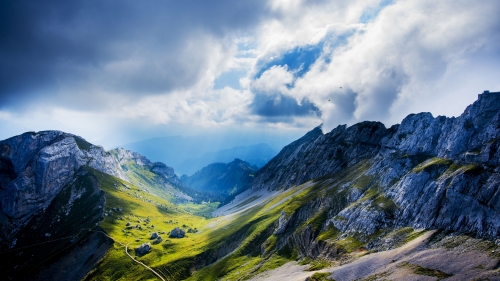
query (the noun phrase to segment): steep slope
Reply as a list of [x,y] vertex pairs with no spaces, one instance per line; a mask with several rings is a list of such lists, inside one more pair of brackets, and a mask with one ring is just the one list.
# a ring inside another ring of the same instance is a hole
[[195,172],[212,163],[228,163],[232,161],[236,158],[241,159],[249,164],[259,168],[263,166],[278,153],[268,145],[269,144],[259,144],[248,146],[242,146],[206,153],[198,157],[185,160],[176,167],[176,170],[187,175],[193,175]]
[[205,167],[190,177],[184,176],[181,179],[186,185],[195,190],[211,194],[216,198],[225,201],[228,196],[235,195],[248,188],[248,187],[257,169],[246,162],[239,159],[235,159],[231,162],[226,164],[224,163],[214,163]]
[[0,171],[1,228],[0,237],[0,250],[3,256],[8,257],[1,265],[3,277],[9,280],[46,280],[48,276],[52,278],[68,280],[79,280],[100,260],[111,246],[112,242],[104,236],[95,232],[89,233],[87,229],[95,229],[102,216],[102,208],[104,204],[104,197],[98,186],[98,180],[83,169],[87,166],[94,166],[113,174],[119,173],[110,166],[111,160],[106,158],[102,148],[93,146],[76,136],[54,131],[35,133],[27,133],[0,142],[0,157],[2,164]]

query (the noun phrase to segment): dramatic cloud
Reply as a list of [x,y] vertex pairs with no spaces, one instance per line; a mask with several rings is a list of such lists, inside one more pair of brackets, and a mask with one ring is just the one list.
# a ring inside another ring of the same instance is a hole
[[[107,138],[106,133],[121,128],[139,132],[151,127],[150,135],[160,128],[166,131],[187,128],[269,128],[277,132],[287,129],[308,130],[321,123],[326,131],[340,124],[376,119],[390,125],[399,121],[409,113],[429,111],[434,114],[457,115],[484,90],[500,90],[500,18],[496,15],[500,9],[500,2],[493,0],[479,1],[384,0],[324,1],[320,0],[200,1],[50,1],[7,1],[0,4],[0,124],[1,138],[26,130],[63,129],[98,139]],[[113,140],[117,143],[128,142],[124,140]]]
[[[5,105],[24,103],[29,99],[50,99],[55,102],[54,96],[58,95],[67,98],[81,100],[90,98],[81,96],[83,92],[89,93],[89,97],[112,93],[129,96],[139,96],[167,93],[171,91],[189,87],[215,78],[235,52],[231,39],[238,36],[237,32],[258,24],[259,20],[267,15],[265,1],[217,1],[213,3],[202,1],[49,1],[3,1],[0,8],[2,23],[0,34],[0,104]],[[64,102],[64,106],[72,105]]]
[[[351,31],[345,25],[344,30],[337,31],[333,27],[328,33],[344,35],[339,37],[346,43],[338,43],[338,37],[325,35],[323,41],[301,48],[310,50],[323,45],[322,52],[305,74],[289,71],[289,75],[294,75],[297,79],[287,93],[299,100],[306,97],[321,110],[325,129],[330,129],[340,123],[351,123],[364,120],[378,120],[391,124],[399,121],[409,113],[427,110],[440,114],[458,114],[485,88],[493,87],[500,88],[500,83],[492,77],[500,73],[500,66],[485,61],[500,62],[500,47],[497,43],[500,38],[500,19],[494,15],[500,8],[500,3],[493,1],[474,3],[467,1],[397,1],[380,9],[366,24],[350,25]],[[481,76],[488,78],[477,79]],[[261,69],[256,72],[267,71]],[[482,72],[479,76],[476,71]]]

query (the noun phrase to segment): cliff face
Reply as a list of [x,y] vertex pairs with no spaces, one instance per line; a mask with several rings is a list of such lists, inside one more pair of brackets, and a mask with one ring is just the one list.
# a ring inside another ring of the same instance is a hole
[[313,130],[300,139],[287,146],[274,158],[260,170],[258,172],[252,186],[253,190],[262,188],[277,189],[298,185],[308,180],[324,176],[324,175],[337,172],[358,162],[375,156],[381,148],[382,142],[388,139],[392,136],[394,129],[387,130],[383,124],[379,122],[362,122],[347,128],[345,125],[339,126],[327,134],[322,134],[321,129],[318,127]]
[[3,177],[0,193],[0,201],[3,212],[10,217],[17,219],[29,216],[38,210],[45,208],[64,186],[74,179],[75,172],[82,166],[91,161],[94,166],[102,159],[89,157],[90,151],[80,150],[74,136],[56,131],[35,133],[26,133],[0,142],[0,156],[4,165],[2,171],[4,175],[10,175]]
[[383,124],[375,122],[361,122],[350,127],[340,126],[323,135],[317,127],[302,138],[286,147],[271,161],[257,173],[252,189],[266,188],[275,190],[301,184],[311,179],[335,177],[342,173],[350,174],[348,178],[330,182],[330,190],[337,190],[331,196],[344,197],[347,201],[340,211],[330,211],[324,226],[331,224],[344,233],[362,233],[369,235],[382,229],[409,226],[417,228],[443,228],[455,231],[472,232],[482,236],[493,237],[500,235],[500,169],[499,165],[500,125],[500,93],[485,92],[457,118],[434,117],[429,113],[411,114],[399,124],[387,129]]
[[28,218],[37,211],[45,209],[51,201],[60,191],[62,187],[74,180],[76,171],[85,165],[125,180],[129,180],[122,167],[124,163],[131,161],[136,164],[145,167],[149,170],[174,183],[181,182],[174,173],[173,169],[162,163],[152,163],[142,155],[122,149],[116,149],[107,153],[102,147],[93,145],[77,136],[57,131],[45,131],[36,133],[26,133],[0,142],[0,205],[3,212],[8,216],[15,219]]

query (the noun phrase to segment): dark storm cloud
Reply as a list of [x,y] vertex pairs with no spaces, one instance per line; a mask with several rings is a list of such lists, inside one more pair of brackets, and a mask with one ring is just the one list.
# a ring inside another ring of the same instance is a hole
[[204,67],[210,54],[204,53],[203,35],[221,39],[235,31],[243,31],[268,15],[264,0],[252,1],[67,1],[51,0],[47,1],[1,1],[0,6],[0,105],[11,105],[38,96],[49,98],[62,87],[66,89],[76,88],[83,89],[91,84],[99,90],[121,92],[131,95],[163,92],[177,88],[187,87],[198,80],[204,73]]
[[293,98],[285,95],[279,94],[272,96],[260,94],[256,94],[254,99],[250,107],[253,113],[261,116],[267,118],[271,117],[301,116],[305,116],[310,115],[319,116],[319,112],[318,108],[307,99],[302,100],[302,104],[298,104],[296,100]]

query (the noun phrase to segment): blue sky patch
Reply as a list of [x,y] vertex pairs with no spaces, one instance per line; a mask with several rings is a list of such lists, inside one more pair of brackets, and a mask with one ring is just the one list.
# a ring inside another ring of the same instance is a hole
[[311,45],[304,47],[300,47],[298,46],[290,50],[279,56],[277,56],[266,62],[259,62],[256,64],[260,64],[259,69],[254,78],[257,79],[267,70],[274,66],[282,66],[287,65],[290,72],[295,72],[295,77],[301,77],[309,70],[311,66],[318,58],[321,55],[324,43],[320,42],[319,44],[315,45]]
[[361,24],[362,23],[367,23],[371,21],[375,18],[377,17],[381,10],[387,6],[391,5],[393,2],[393,0],[382,0],[377,7],[370,7],[365,9],[359,20]]
[[230,71],[224,72],[220,75],[214,80],[214,85],[213,89],[222,89],[227,86],[228,87],[239,90],[241,87],[239,81],[239,79],[245,76],[247,72],[243,70],[232,70],[234,71]]

